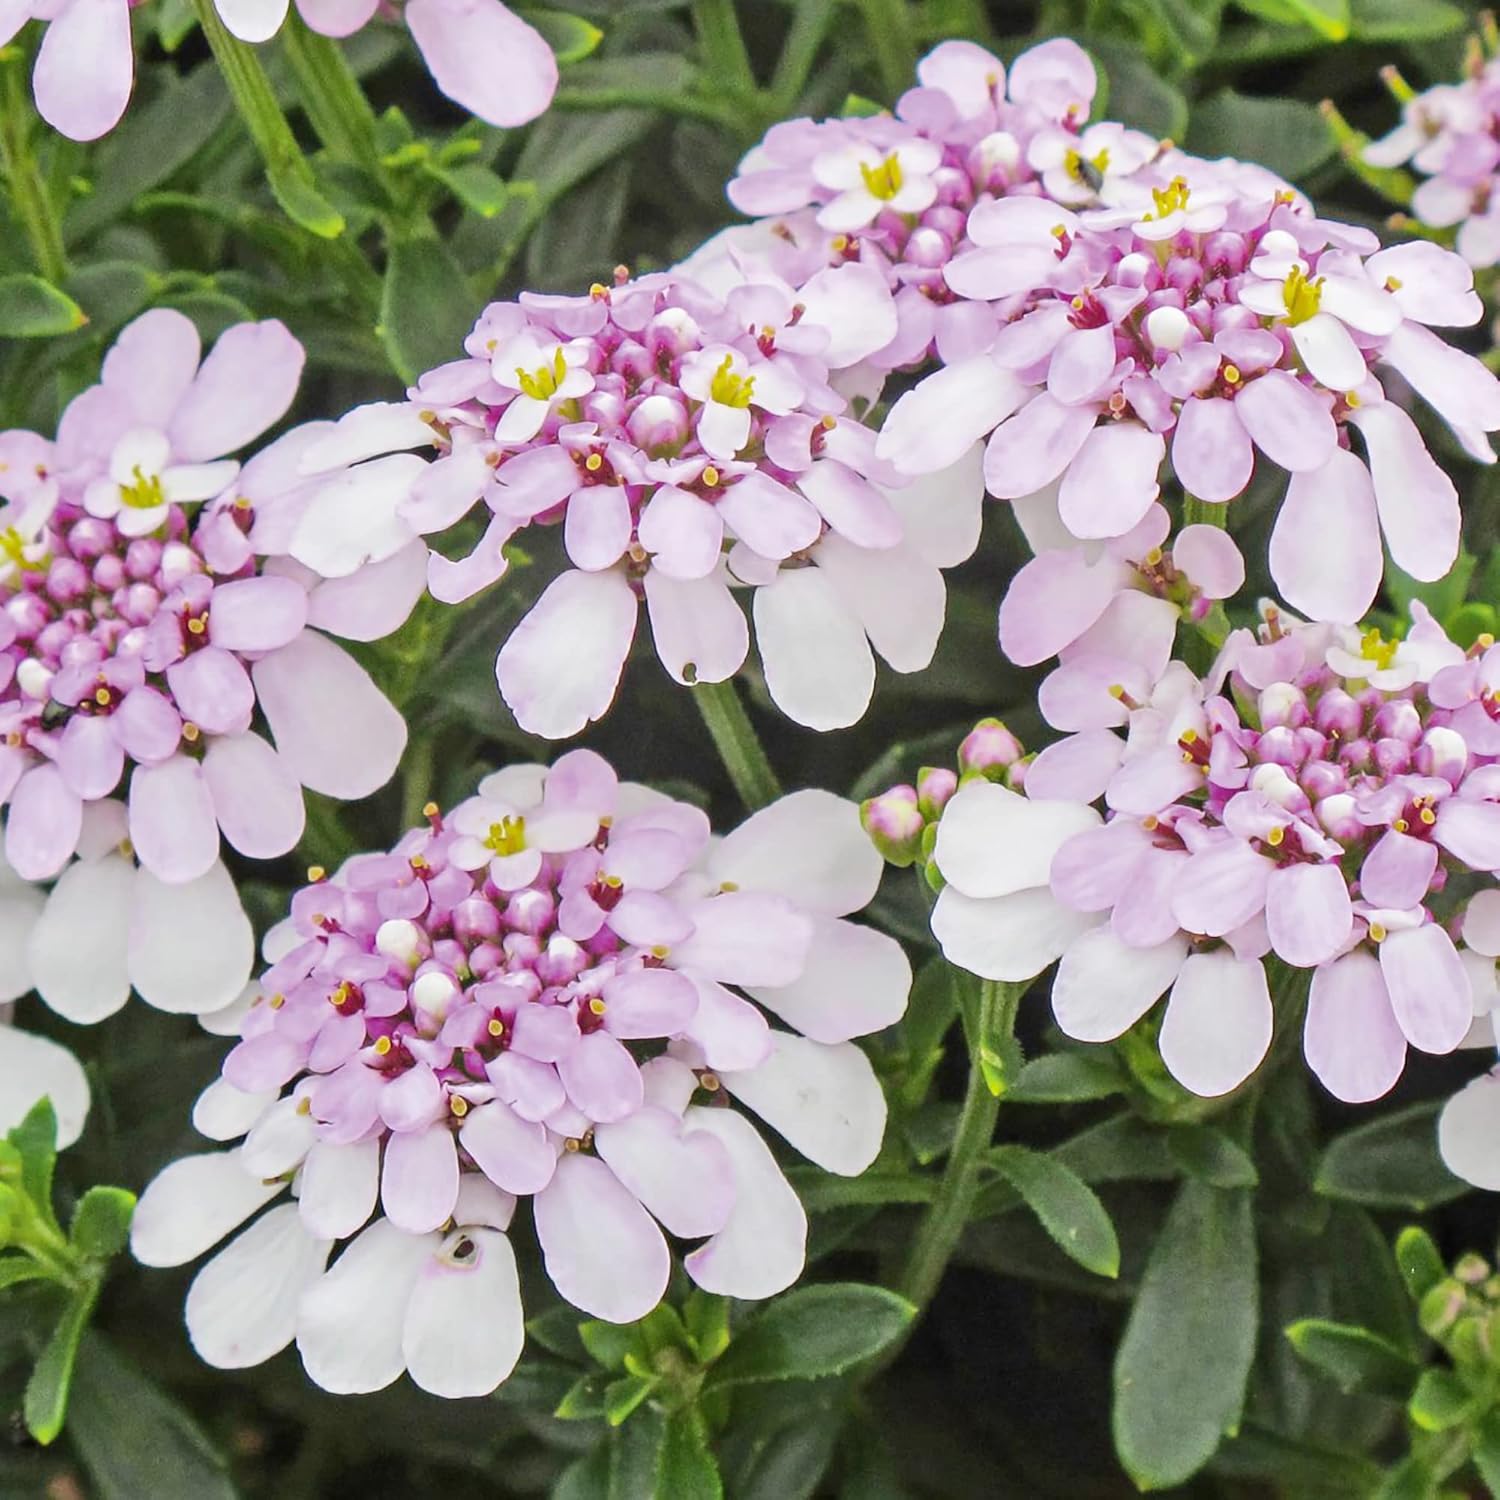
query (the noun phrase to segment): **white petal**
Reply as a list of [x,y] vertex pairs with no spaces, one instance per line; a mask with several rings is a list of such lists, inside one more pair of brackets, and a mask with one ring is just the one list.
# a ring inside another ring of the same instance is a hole
[[272,1090],[250,1093],[240,1090],[223,1078],[217,1078],[202,1091],[195,1103],[192,1114],[193,1127],[208,1139],[221,1142],[235,1140],[245,1135],[278,1098],[278,1091]]
[[57,1145],[60,1150],[74,1143],[81,1135],[91,1102],[87,1077],[74,1055],[57,1043],[5,1023],[0,1026],[0,1135],[17,1125],[43,1096],[50,1099],[57,1121]]
[[1258,960],[1243,961],[1222,950],[1188,957],[1173,988],[1159,1037],[1162,1059],[1179,1082],[1202,1097],[1215,1097],[1228,1092],[1248,1078],[1265,1055],[1272,1037],[1273,1013],[1263,966]]
[[309,1233],[336,1239],[346,1239],[362,1226],[374,1211],[378,1190],[380,1155],[378,1138],[345,1145],[322,1141],[315,1143],[307,1153],[298,1182],[300,1214]]
[[1035,977],[1064,953],[1075,938],[1100,922],[1100,915],[1072,911],[1058,903],[1047,888],[1036,888],[993,899],[972,899],[950,884],[941,893],[931,915],[932,930],[948,960],[984,978],[1017,982]]
[[1118,1037],[1144,1015],[1176,979],[1187,953],[1187,942],[1179,936],[1151,948],[1133,948],[1123,943],[1108,927],[1098,927],[1080,935],[1064,952],[1052,990],[1053,1013],[1061,1030],[1072,1039],[1102,1043]]
[[68,1019],[86,1025],[119,1011],[130,995],[126,956],[134,872],[127,860],[111,855],[97,861],[77,861],[62,873],[30,938],[29,961],[36,988],[49,1006]]
[[753,997],[798,1031],[822,1043],[837,1043],[880,1030],[898,1020],[905,1011],[912,981],[910,964],[897,940],[873,929],[842,920],[819,918],[801,975],[787,986],[750,988]]
[[1491,1191],[1500,1190],[1500,1077],[1493,1072],[1476,1078],[1451,1099],[1443,1109],[1438,1125],[1438,1144],[1443,1161],[1454,1174],[1478,1187]]
[[192,1282],[186,1301],[186,1323],[193,1348],[206,1363],[221,1369],[242,1369],[264,1362],[290,1344],[294,1334],[298,1303],[304,1291],[324,1270],[331,1243],[313,1239],[301,1226],[296,1205],[288,1203],[271,1210],[205,1265]]
[[879,1152],[886,1120],[886,1101],[866,1055],[851,1041],[831,1046],[788,1033],[772,1031],[773,1053],[764,1063],[746,1072],[722,1074],[725,1087],[769,1124],[806,1157],[829,1172],[853,1177],[869,1166]]
[[284,1181],[264,1182],[246,1170],[237,1151],[197,1154],[173,1161],[148,1184],[137,1205],[131,1227],[131,1251],[143,1265],[161,1267],[181,1265],[198,1256],[285,1188]]
[[996,897],[1047,885],[1052,861],[1059,848],[1073,836],[1098,826],[1101,818],[1092,808],[1073,802],[1033,801],[997,784],[979,779],[960,789],[948,803],[939,823],[934,858],[945,879],[966,895],[978,898]]
[[233,1002],[245,988],[254,960],[254,936],[232,880],[222,863],[216,861],[207,874],[185,884],[166,885],[142,867],[134,875],[128,949],[130,981],[148,1003],[168,1012],[198,1014],[217,1010]]
[[874,661],[863,628],[837,597],[831,583],[818,568],[783,569],[773,584],[756,590],[752,611],[769,693],[782,712],[810,729],[827,730],[850,726],[861,718],[872,697],[875,676]]

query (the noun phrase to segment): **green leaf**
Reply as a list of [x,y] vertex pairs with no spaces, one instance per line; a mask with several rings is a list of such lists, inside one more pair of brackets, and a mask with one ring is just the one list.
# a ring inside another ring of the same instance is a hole
[[68,1423],[69,1440],[91,1475],[96,1500],[233,1500],[237,1494],[228,1474],[226,1462],[188,1413],[96,1332],[86,1336],[78,1361]]
[[660,1451],[655,1500],[722,1500],[723,1486],[716,1461],[710,1448],[702,1414],[693,1406],[669,1414]]
[[589,1355],[601,1366],[609,1370],[623,1369],[626,1355],[635,1344],[634,1326],[610,1323],[599,1319],[578,1324],[577,1333]]
[[1367,1329],[1311,1317],[1289,1325],[1284,1332],[1298,1355],[1330,1378],[1346,1394],[1360,1392],[1406,1400],[1419,1367],[1399,1348]]
[[774,1302],[738,1333],[723,1356],[711,1367],[707,1383],[713,1388],[756,1382],[814,1378],[837,1374],[876,1354],[899,1336],[916,1314],[913,1304],[882,1287],[844,1283],[804,1287]]
[[83,326],[87,320],[83,311],[72,298],[39,276],[28,274],[0,275],[0,337],[25,338],[49,337],[69,333]]
[[610,1500],[610,1479],[612,1443],[608,1440],[600,1443],[586,1455],[568,1466],[552,1489],[549,1500]]
[[562,11],[526,8],[519,13],[541,34],[553,51],[560,67],[574,64],[593,54],[603,39],[603,32],[581,17]]
[[603,1417],[605,1410],[605,1393],[611,1382],[609,1375],[599,1372],[594,1372],[581,1377],[565,1392],[554,1411],[556,1417],[563,1420],[585,1420]]
[[1375,1500],[1431,1500],[1437,1493],[1438,1478],[1423,1457],[1413,1453],[1390,1471],[1376,1492]]
[[1109,117],[1154,135],[1179,140],[1185,136],[1189,119],[1189,106],[1183,95],[1154,68],[1149,60],[1127,44],[1089,40],[1089,50],[1095,53],[1107,73],[1109,84]]
[[1092,1184],[1132,1180],[1167,1181],[1181,1175],[1180,1167],[1167,1148],[1165,1131],[1144,1121],[1134,1114],[1122,1114],[1083,1131],[1056,1147],[1052,1153],[1055,1160],[1070,1168],[1083,1180]]
[[730,1343],[729,1298],[707,1292],[695,1287],[687,1298],[684,1308],[684,1318],[687,1334],[699,1362],[708,1363],[718,1358]]
[[1500,1412],[1492,1409],[1476,1425],[1472,1434],[1472,1455],[1475,1466],[1492,1495],[1500,1495]]
[[1119,1247],[1113,1224],[1095,1193],[1072,1171],[1052,1157],[1020,1146],[1009,1145],[994,1148],[986,1159],[1016,1189],[1046,1231],[1066,1254],[1092,1272],[1112,1279],[1119,1272]]
[[1125,1091],[1126,1083],[1113,1053],[1102,1051],[1055,1053],[1026,1062],[1007,1096],[1010,1102],[1042,1104],[1090,1101]]
[[1184,1482],[1212,1457],[1223,1435],[1237,1430],[1254,1353],[1258,1315],[1257,1255],[1250,1194],[1243,1190],[1226,1191],[1190,1180],[1182,1186],[1152,1250],[1114,1366],[1113,1433],[1121,1461],[1140,1489],[1164,1488]]
[[1318,108],[1295,99],[1247,97],[1227,88],[1194,106],[1187,144],[1189,150],[1212,159],[1244,151],[1247,140],[1255,142],[1255,160],[1291,181],[1301,178],[1331,158],[1338,148]]
[[1423,1372],[1408,1402],[1408,1414],[1417,1426],[1427,1432],[1445,1431],[1468,1419],[1478,1405],[1480,1398],[1450,1369],[1429,1368]]
[[67,279],[66,290],[82,307],[95,335],[106,334],[121,326],[145,307],[150,297],[153,274],[147,267],[129,261],[111,260],[97,262],[77,268]]
[[53,1274],[48,1267],[24,1255],[17,1254],[0,1257],[0,1289],[33,1281],[53,1279]]
[[1396,1111],[1353,1129],[1331,1141],[1318,1164],[1314,1186],[1322,1195],[1379,1208],[1425,1211],[1470,1192],[1469,1186],[1449,1172],[1437,1152],[1435,1119],[1441,1103],[1431,1101]]
[[125,1248],[136,1200],[135,1194],[121,1188],[108,1186],[94,1186],[86,1192],[75,1209],[70,1229],[70,1241],[83,1254],[103,1258],[114,1256]]
[[1407,1226],[1397,1235],[1394,1250],[1396,1263],[1407,1289],[1414,1301],[1419,1302],[1428,1291],[1447,1277],[1447,1267],[1431,1236],[1419,1226]]
[[1222,1131],[1208,1125],[1185,1125],[1172,1128],[1166,1134],[1167,1148],[1186,1174],[1220,1188],[1254,1187],[1259,1179],[1255,1165],[1248,1153]]
[[449,248],[437,238],[399,240],[392,246],[384,282],[379,333],[396,370],[406,382],[413,382],[420,373],[452,358],[471,329],[479,308]]
[[640,1376],[632,1374],[611,1382],[605,1389],[603,1399],[604,1415],[611,1426],[619,1427],[648,1398],[659,1382],[655,1377]]
[[99,1290],[98,1282],[91,1282],[71,1296],[28,1380],[24,1400],[24,1418],[30,1435],[41,1444],[50,1444],[61,1431],[67,1412],[69,1393],[79,1346]]
[[445,167],[427,161],[423,166],[424,172],[445,185],[457,200],[467,209],[486,219],[492,218],[503,210],[509,198],[509,190],[506,183],[491,169],[476,163],[467,163],[454,167]]
[[1349,37],[1351,21],[1349,0],[1236,0],[1241,9],[1278,24],[1307,26],[1329,41],[1341,41]]
[[1444,621],[1463,604],[1477,564],[1475,555],[1465,550],[1461,552],[1448,573],[1441,579],[1434,582],[1422,582],[1405,573],[1393,563],[1389,565],[1384,585],[1403,624],[1410,618],[1411,603],[1415,599],[1427,605],[1440,622]]
[[1382,1470],[1371,1459],[1293,1439],[1258,1427],[1248,1421],[1240,1433],[1221,1447],[1210,1468],[1216,1476],[1267,1480],[1277,1494],[1324,1497],[1328,1500],[1366,1500],[1378,1485]]
[[9,1133],[8,1140],[21,1154],[21,1188],[36,1210],[50,1226],[57,1227],[52,1205],[52,1187],[56,1156],[57,1125],[55,1112],[49,1098],[44,1096]]
[[1461,8],[1442,0],[1350,0],[1350,36],[1356,40],[1381,43],[1426,41],[1455,33],[1469,23],[1469,18]]
[[266,175],[274,196],[281,207],[294,222],[320,238],[335,239],[345,230],[345,218],[319,191],[304,161],[299,159],[290,161],[267,161]]

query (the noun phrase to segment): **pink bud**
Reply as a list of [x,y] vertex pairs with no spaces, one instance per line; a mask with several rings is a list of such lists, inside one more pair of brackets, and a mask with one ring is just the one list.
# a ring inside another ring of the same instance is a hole
[[1457,787],[1465,774],[1469,758],[1467,744],[1458,732],[1448,727],[1436,726],[1427,730],[1416,752],[1415,765],[1420,774],[1441,777]]
[[1422,736],[1422,722],[1415,705],[1408,699],[1403,698],[1384,702],[1376,714],[1374,725],[1375,732],[1382,737],[1397,739],[1410,746],[1415,746]]
[[685,405],[675,397],[659,394],[646,397],[631,412],[626,425],[632,441],[653,456],[660,457],[677,452],[687,440],[692,429]]
[[1387,737],[1375,741],[1373,753],[1376,766],[1384,774],[1388,776],[1403,773],[1410,769],[1412,761],[1412,747],[1404,740]]
[[1024,750],[1017,738],[997,719],[988,718],[980,721],[959,745],[958,760],[962,771],[979,771],[987,774],[1010,766],[1022,757]]
[[1336,735],[1346,740],[1358,735],[1363,723],[1363,713],[1358,703],[1348,692],[1341,688],[1334,688],[1322,694],[1315,706],[1313,718],[1317,728],[1326,734]]
[[129,543],[125,555],[125,564],[128,575],[134,580],[141,581],[152,579],[161,564],[162,554],[162,544],[152,538],[139,538]]
[[918,805],[923,816],[929,820],[935,820],[958,787],[958,776],[952,769],[927,767],[920,770],[917,787]]
[[915,860],[925,823],[915,788],[903,783],[861,804],[860,817],[862,827],[885,859],[899,867],[907,867]]
[[1296,728],[1308,722],[1309,713],[1305,696],[1299,687],[1290,683],[1280,682],[1268,686],[1259,694],[1258,711],[1263,730],[1284,725]]

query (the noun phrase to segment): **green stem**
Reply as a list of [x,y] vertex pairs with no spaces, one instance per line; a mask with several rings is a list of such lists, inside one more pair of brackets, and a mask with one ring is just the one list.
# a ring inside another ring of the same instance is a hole
[[419,733],[409,741],[402,763],[402,797],[401,828],[407,830],[423,826],[426,821],[423,810],[434,796],[435,745],[432,736]]
[[880,75],[883,92],[890,101],[896,99],[915,82],[916,52],[910,26],[910,14],[905,0],[858,0]]
[[706,121],[728,130],[740,131],[744,123],[741,112],[725,100],[700,99],[687,94],[673,94],[660,90],[624,86],[608,88],[571,88],[564,86],[558,89],[552,100],[553,109],[588,112],[617,108],[633,108],[648,109],[671,115]]
[[1221,530],[1227,530],[1227,504],[1207,502],[1186,494],[1183,501],[1183,525],[1199,524],[1211,526]]
[[384,188],[385,172],[376,143],[376,116],[359,82],[335,41],[311,31],[295,13],[281,31],[282,47],[297,82],[298,96],[315,131],[326,147],[346,156]]
[[796,9],[777,63],[771,86],[775,114],[779,116],[791,112],[806,83],[833,17],[834,0],[797,0]]
[[44,279],[58,283],[66,275],[66,256],[59,217],[30,145],[31,114],[22,77],[21,60],[6,63],[3,100],[0,110],[0,159],[16,214],[20,220],[37,267]]
[[780,784],[741,702],[733,679],[718,683],[697,682],[691,691],[730,778],[746,807],[752,811],[765,807],[781,795]]
[[740,28],[733,0],[693,0],[692,11],[701,51],[715,87],[750,96],[756,89],[756,81]]
[[975,1037],[970,1038],[970,1073],[959,1120],[936,1199],[926,1213],[911,1244],[898,1290],[922,1309],[933,1297],[968,1221],[979,1184],[985,1154],[992,1141],[1001,1097],[993,1092],[981,1054],[988,1039],[1003,1040],[1011,1036],[1023,986],[993,981],[982,981]]

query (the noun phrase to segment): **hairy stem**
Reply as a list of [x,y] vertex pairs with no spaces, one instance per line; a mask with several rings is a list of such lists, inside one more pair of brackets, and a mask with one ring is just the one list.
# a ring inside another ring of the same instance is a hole
[[910,25],[911,15],[905,0],[858,0],[881,79],[883,92],[889,100],[896,100],[915,80],[916,53]]
[[752,811],[765,807],[781,795],[780,784],[731,679],[720,683],[697,682],[692,689],[692,694],[727,772],[746,807]]
[[692,11],[701,51],[715,87],[749,95],[755,93],[756,81],[740,28],[734,0],[693,0]]
[[383,187],[385,171],[375,142],[376,118],[358,80],[337,44],[328,37],[312,32],[295,12],[281,31],[282,46],[297,83],[298,96],[317,135],[328,148],[346,156]]
[[11,61],[4,66],[3,98],[0,102],[0,159],[16,215],[19,219],[38,270],[47,281],[58,282],[66,275],[66,257],[59,216],[31,147],[31,115],[22,74],[23,61]]

